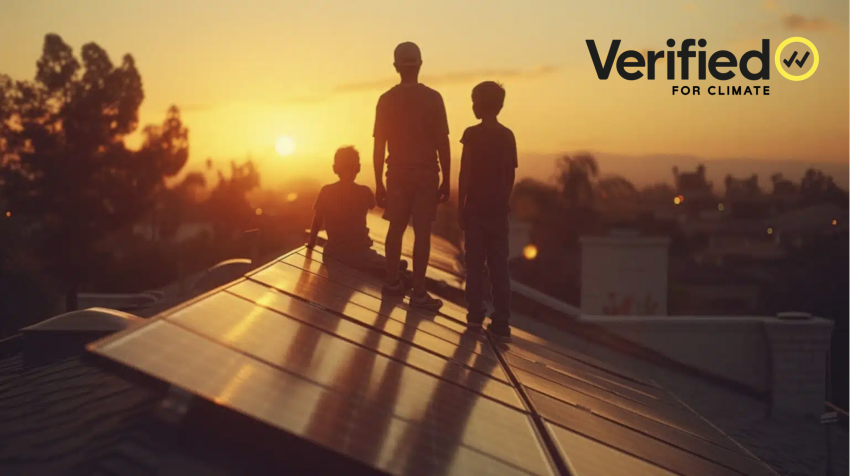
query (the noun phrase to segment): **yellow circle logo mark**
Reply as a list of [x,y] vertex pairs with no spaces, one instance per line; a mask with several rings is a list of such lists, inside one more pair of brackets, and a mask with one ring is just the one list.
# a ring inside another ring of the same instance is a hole
[[[801,81],[810,77],[816,70],[819,63],[819,55],[817,49],[813,43],[807,39],[802,37],[792,37],[783,41],[778,47],[775,54],[775,63],[778,70],[781,75],[786,78],[793,81]],[[802,43],[810,48],[813,56],[813,63],[810,69],[806,73],[799,75],[792,75],[783,69],[783,60],[781,59],[781,55],[786,46],[792,43]]]

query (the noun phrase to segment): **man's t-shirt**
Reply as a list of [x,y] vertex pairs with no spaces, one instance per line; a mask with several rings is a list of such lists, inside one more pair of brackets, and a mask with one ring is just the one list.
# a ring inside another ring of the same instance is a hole
[[337,182],[323,187],[318,196],[314,207],[315,211],[323,216],[324,226],[328,235],[328,241],[324,249],[330,253],[352,253],[367,250],[372,246],[372,241],[369,236],[369,230],[366,224],[366,216],[369,210],[375,207],[375,197],[369,187],[351,182]]
[[422,84],[398,84],[382,95],[378,101],[374,131],[374,138],[387,140],[387,175],[405,171],[426,172],[439,172],[437,149],[440,140],[449,134],[446,111],[442,96],[436,91]]
[[516,168],[518,164],[515,137],[510,129],[498,123],[491,125],[480,124],[467,128],[461,140],[464,147],[461,162],[461,179],[466,185],[467,197],[463,212],[477,214],[501,214],[510,212],[509,204]]

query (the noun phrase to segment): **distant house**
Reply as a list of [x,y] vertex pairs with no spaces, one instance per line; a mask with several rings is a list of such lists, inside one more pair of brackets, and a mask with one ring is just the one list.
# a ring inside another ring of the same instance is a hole
[[798,209],[765,220],[763,227],[769,228],[776,236],[777,241],[794,246],[800,246],[810,239],[814,237],[839,233],[846,233],[848,229],[848,213],[835,205],[827,203]]

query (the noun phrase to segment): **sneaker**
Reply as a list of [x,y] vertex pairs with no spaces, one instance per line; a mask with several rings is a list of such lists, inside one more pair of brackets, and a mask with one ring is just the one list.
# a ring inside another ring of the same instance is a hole
[[397,279],[395,283],[385,283],[382,288],[382,294],[393,296],[405,296],[407,289],[401,279]]
[[487,326],[487,330],[490,334],[497,342],[504,343],[510,343],[512,340],[510,327],[506,324],[499,325],[492,322]]
[[414,307],[420,308],[432,311],[438,311],[443,305],[443,301],[439,299],[434,298],[426,292],[421,295],[411,295],[410,300],[410,305]]

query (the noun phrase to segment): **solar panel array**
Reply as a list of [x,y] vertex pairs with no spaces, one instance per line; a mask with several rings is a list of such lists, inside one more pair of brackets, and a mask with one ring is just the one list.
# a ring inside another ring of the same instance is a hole
[[474,474],[595,475],[771,475],[771,470],[654,383],[636,378],[584,355],[540,343],[518,330],[513,344],[496,346],[482,334],[465,333],[464,310],[450,302],[437,314],[411,308],[403,298],[381,298],[380,279],[324,257],[320,248],[311,251],[303,248],[286,255],[240,280],[148,321],[141,326],[104,339],[88,347],[93,354],[188,391],[220,407],[231,410],[324,451],[342,455],[381,472],[401,475]]

